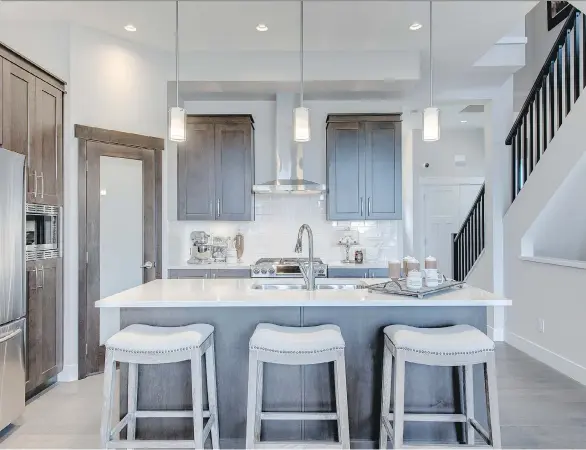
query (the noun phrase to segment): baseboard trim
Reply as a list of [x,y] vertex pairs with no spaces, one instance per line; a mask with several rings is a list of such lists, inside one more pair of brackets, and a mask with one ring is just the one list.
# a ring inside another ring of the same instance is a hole
[[58,374],[57,379],[60,382],[67,382],[76,381],[79,379],[78,370],[78,364],[73,364],[71,365],[64,365],[63,370]]
[[501,342],[505,341],[505,334],[504,329],[500,328],[494,328],[488,325],[487,326],[487,331],[488,335],[492,340],[497,342]]
[[532,357],[580,383],[586,386],[586,368],[560,355],[537,344],[523,337],[511,332],[506,332],[506,342]]

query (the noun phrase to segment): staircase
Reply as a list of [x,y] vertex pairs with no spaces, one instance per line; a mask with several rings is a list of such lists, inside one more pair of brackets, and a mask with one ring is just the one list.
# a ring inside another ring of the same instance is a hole
[[[580,10],[573,8],[552,47],[506,139],[506,144],[511,146],[512,202],[516,199],[574,105],[586,87],[586,21],[584,15]],[[453,271],[455,280],[464,281],[484,250],[485,242],[484,203],[484,186],[483,186],[459,232],[453,236]]]
[[511,146],[512,172],[512,201],[516,199],[559,128],[586,86],[586,22],[582,13],[574,7],[563,26],[534,83],[506,140],[506,144]]
[[483,251],[485,246],[485,217],[484,215],[485,185],[483,184],[467,216],[458,232],[453,235],[453,279],[459,281],[464,281]]

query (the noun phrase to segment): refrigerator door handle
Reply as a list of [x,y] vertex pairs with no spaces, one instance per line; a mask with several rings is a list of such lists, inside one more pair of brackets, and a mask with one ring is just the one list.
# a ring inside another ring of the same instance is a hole
[[17,329],[11,333],[0,338],[0,344],[1,344],[11,339],[21,333],[23,331],[19,328]]
[[37,171],[35,170],[33,170],[34,186],[33,193],[32,193],[34,197],[37,197],[38,187],[38,178]]

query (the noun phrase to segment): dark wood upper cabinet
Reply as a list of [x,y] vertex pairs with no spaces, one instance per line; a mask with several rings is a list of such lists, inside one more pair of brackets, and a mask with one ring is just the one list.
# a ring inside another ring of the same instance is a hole
[[214,220],[215,216],[214,202],[215,192],[214,147],[214,125],[203,123],[191,123],[188,120],[186,141],[178,145],[178,219],[183,220]]
[[402,219],[402,176],[401,153],[401,128],[399,122],[366,122],[364,126],[366,141],[366,178],[366,218],[369,220]]
[[328,115],[326,152],[327,168],[327,220],[393,220],[402,218],[401,139],[401,128],[400,115]]
[[63,134],[63,93],[42,80],[36,80],[35,101],[36,118],[34,123],[33,144],[33,154],[31,163],[40,175],[40,179],[38,183],[38,192],[35,202],[56,205],[62,205],[62,170],[63,164],[62,160]]
[[365,158],[362,128],[360,122],[348,122],[346,123],[336,123],[328,124],[327,133],[327,181],[328,191],[327,208],[328,220],[360,220],[364,217],[365,203]]
[[178,220],[206,220],[247,221],[254,220],[254,196],[252,189],[254,178],[253,132],[253,121],[251,116],[189,116],[187,120],[187,140],[178,146]]

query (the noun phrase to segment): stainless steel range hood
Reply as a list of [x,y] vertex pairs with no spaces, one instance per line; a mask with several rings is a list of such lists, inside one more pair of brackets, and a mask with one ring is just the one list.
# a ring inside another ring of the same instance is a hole
[[303,153],[303,145],[293,141],[293,110],[296,105],[296,94],[290,93],[277,93],[276,102],[275,138],[276,152],[276,178],[271,181],[253,186],[254,192],[267,194],[284,193],[317,194],[325,192],[326,186],[313,181],[306,180],[303,175],[303,166],[304,162]]

